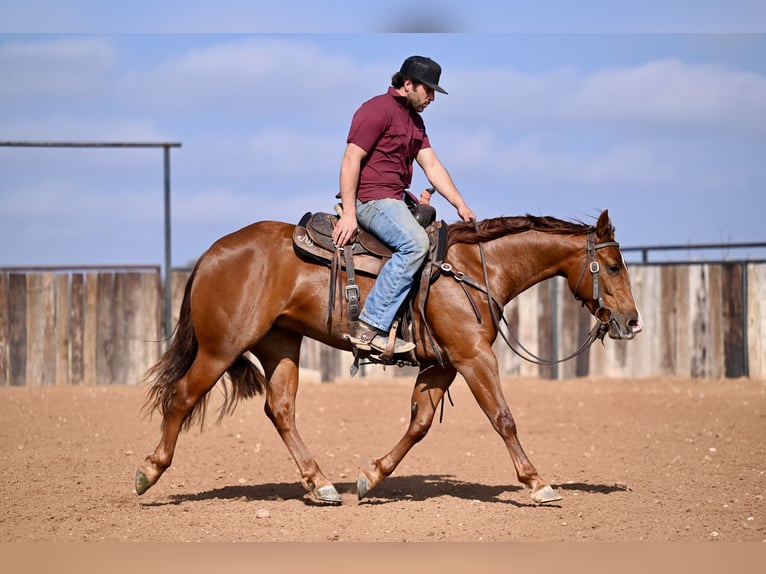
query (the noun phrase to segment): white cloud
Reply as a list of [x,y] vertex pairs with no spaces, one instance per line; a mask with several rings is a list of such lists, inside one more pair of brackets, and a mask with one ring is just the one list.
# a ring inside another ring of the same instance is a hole
[[108,40],[92,37],[74,37],[43,41],[13,41],[0,44],[0,102],[15,104],[44,101],[59,101],[75,97],[92,97],[103,92],[105,82],[115,63],[114,51]]
[[243,40],[227,41],[192,50],[181,57],[166,61],[153,69],[127,74],[119,81],[116,92],[129,105],[168,112],[184,112],[216,109],[220,114],[242,113],[252,117],[276,118],[281,115],[286,122],[291,117],[318,116],[324,120],[333,115],[348,115],[347,106],[339,102],[338,91],[365,92],[367,82],[381,83],[377,70],[372,73],[363,66],[354,65],[350,56],[332,54],[317,47],[309,41],[259,37],[250,37]]
[[457,172],[464,172],[474,177],[492,178],[499,181],[528,182],[538,186],[619,186],[626,185],[644,187],[673,184],[682,179],[688,179],[688,174],[679,173],[663,145],[658,148],[651,142],[619,142],[598,150],[587,150],[569,146],[561,146],[543,136],[529,136],[510,143],[484,130],[460,139],[458,149],[451,145],[443,155],[450,156],[449,167]]
[[692,65],[673,59],[648,62],[630,67],[603,69],[590,74],[583,74],[569,68],[541,74],[523,74],[509,68],[496,68],[485,70],[457,70],[451,73],[457,85],[482,86],[480,90],[465,90],[451,94],[448,104],[434,108],[432,113],[443,121],[458,119],[506,128],[548,129],[575,123],[589,123],[595,127],[649,127],[674,130],[680,126],[763,131],[766,127],[766,77],[756,73],[708,65]]
[[636,67],[602,71],[584,79],[565,107],[567,115],[603,120],[650,121],[672,125],[694,125],[741,129],[746,128],[762,130],[766,127],[766,77],[754,73],[727,69],[710,65],[688,65],[676,59],[651,62]]

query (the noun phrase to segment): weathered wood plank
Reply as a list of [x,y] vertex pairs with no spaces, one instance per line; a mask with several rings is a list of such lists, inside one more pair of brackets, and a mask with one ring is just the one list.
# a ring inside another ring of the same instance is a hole
[[707,311],[709,319],[709,351],[709,377],[718,379],[724,376],[724,366],[723,325],[723,310],[724,302],[722,298],[722,269],[720,265],[708,265],[708,299],[709,305]]
[[659,335],[665,326],[663,302],[667,302],[667,297],[663,300],[663,290],[661,269],[656,266],[642,266],[629,268],[633,295],[643,323],[643,331],[634,339],[625,343],[628,362],[627,367],[634,377],[646,377],[662,371],[663,367],[659,363],[659,357],[668,357],[668,342]]
[[148,348],[153,344],[146,336],[154,337],[154,333],[147,333],[144,329],[144,317],[150,314],[152,293],[145,291],[141,273],[131,273],[121,274],[119,283],[122,294],[121,299],[121,307],[117,309],[116,321],[117,327],[116,332],[117,338],[123,340],[122,344],[117,347],[117,355],[115,359],[116,382],[123,384],[137,384],[142,378],[144,373],[150,366]]
[[689,269],[689,310],[691,337],[689,369],[692,377],[706,377],[709,373],[709,327],[707,313],[708,305],[707,294],[708,296],[707,265],[697,265]]
[[26,275],[11,272],[9,276],[9,315],[10,319],[9,340],[9,385],[14,386],[26,386],[27,348],[26,310],[27,293]]
[[[537,305],[538,309],[537,318],[538,327],[537,350],[536,356],[546,359],[552,357],[552,336],[553,338],[551,306],[552,296],[551,290],[552,288],[552,281],[546,281],[539,284]],[[552,369],[550,365],[538,365],[538,377],[549,379],[552,378]],[[488,316],[487,320],[492,320]]]
[[9,370],[9,348],[10,342],[9,340],[11,327],[9,301],[9,295],[8,274],[0,271],[0,387],[4,387],[9,385],[9,379],[10,375]]
[[747,264],[747,349],[749,376],[755,379],[766,380],[766,265]]
[[55,385],[70,385],[70,335],[71,331],[70,326],[71,311],[70,300],[70,279],[68,274],[62,273],[55,276],[55,291],[56,295],[55,310],[55,374]]
[[133,349],[130,341],[133,319],[136,311],[135,302],[130,291],[129,280],[130,273],[115,273],[111,300],[111,337],[112,347],[111,366],[112,384],[127,384],[130,380],[130,370],[132,359],[129,355]]
[[[582,306],[572,295],[567,282],[564,278],[557,277],[552,280],[558,283],[557,291],[558,295],[559,318],[558,323],[559,340],[557,354],[550,359],[557,360],[574,352],[586,338],[590,323],[587,311],[583,312]],[[578,376],[578,370],[585,368],[586,375],[589,362],[589,353],[583,352],[574,359],[557,364],[558,379],[564,379]],[[585,318],[585,325],[582,323]]]
[[54,349],[55,342],[54,315],[55,300],[53,274],[48,272],[30,274],[26,275],[27,291],[27,314],[26,318],[27,342],[27,350],[26,385],[31,386],[43,386],[52,385],[55,381],[56,355]]
[[99,384],[110,385],[115,382],[114,362],[116,337],[114,332],[115,314],[114,306],[115,300],[115,273],[102,272],[98,274],[97,285],[96,332],[96,370]]
[[[539,332],[539,303],[541,287],[539,284],[532,287],[517,297],[518,308],[519,312],[519,328],[516,335],[520,343],[532,353],[539,355],[540,351],[539,344],[540,337]],[[523,377],[535,377],[539,376],[539,369],[537,365],[525,360],[520,360],[519,365],[519,375]]]
[[657,360],[660,374],[675,374],[678,363],[677,351],[678,341],[679,314],[678,305],[682,299],[679,295],[678,274],[675,267],[666,266],[660,268],[660,296],[659,300],[660,312],[660,320],[654,335],[664,341],[664,345],[660,348],[660,353]]
[[136,323],[134,336],[139,343],[135,364],[137,371],[132,375],[132,379],[136,382],[142,381],[145,373],[159,358],[163,349],[162,332],[162,294],[160,277],[159,273],[142,273],[140,277],[140,283],[137,287],[141,293],[141,307],[136,316]]
[[[495,351],[498,358],[501,373],[511,376],[518,376],[520,372],[520,363],[521,359],[515,353],[509,349],[504,341],[501,339],[495,342]],[[520,321],[519,314],[519,298],[513,300],[505,307],[504,312],[506,323],[506,331],[510,341],[512,336],[518,338]]]
[[724,373],[726,377],[734,378],[746,375],[747,367],[746,330],[746,319],[744,315],[745,303],[743,299],[744,289],[743,285],[745,266],[741,263],[725,264],[722,269],[722,295],[723,299],[722,314],[722,322],[724,354]]
[[90,272],[86,274],[85,290],[85,327],[83,341],[83,384],[88,385],[104,384],[104,381],[100,380],[97,370],[97,359],[98,351],[97,347],[98,335],[98,292],[99,274],[94,272]]
[[84,384],[84,369],[85,371],[84,358],[85,310],[86,305],[85,296],[85,279],[82,273],[73,273],[71,277],[71,290],[70,307],[71,317],[70,321],[71,325],[71,335],[70,370],[71,384],[75,384],[79,385]]

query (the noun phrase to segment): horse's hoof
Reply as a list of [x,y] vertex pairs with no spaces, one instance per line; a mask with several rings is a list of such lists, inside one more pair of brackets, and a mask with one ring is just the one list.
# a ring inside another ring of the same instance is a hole
[[563,499],[551,486],[547,485],[546,486],[533,493],[532,493],[531,497],[534,502],[542,504],[557,501]]
[[135,480],[135,488],[137,495],[141,495],[145,493],[153,484],[149,479],[145,472],[140,468],[136,471]]
[[357,483],[357,496],[360,501],[363,498],[368,494],[371,489],[367,477],[363,472],[358,476]]
[[328,504],[340,504],[342,500],[339,494],[336,489],[333,485],[328,485],[314,490],[314,496],[317,501]]

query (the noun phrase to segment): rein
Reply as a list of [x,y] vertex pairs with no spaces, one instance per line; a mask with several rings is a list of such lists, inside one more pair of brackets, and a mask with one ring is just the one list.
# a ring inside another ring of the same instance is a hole
[[[585,352],[597,339],[602,341],[608,332],[611,321],[611,312],[604,305],[599,278],[600,266],[596,257],[596,251],[602,248],[615,246],[619,248],[619,243],[614,241],[595,244],[595,232],[591,231],[587,234],[586,249],[586,258],[574,290],[576,292],[585,275],[586,269],[590,270],[593,281],[592,297],[598,304],[596,315],[597,322],[588,334],[585,340],[575,351],[560,359],[547,359],[539,357],[524,347],[520,342],[510,331],[510,327],[503,314],[498,318],[495,307],[502,310],[502,306],[491,295],[486,259],[482,242],[478,243],[483,273],[484,285],[454,269],[449,263],[442,263],[441,271],[448,274],[461,284],[465,283],[487,295],[490,311],[494,326],[508,347],[522,359],[535,364],[549,366],[567,361]],[[463,287],[472,305],[478,321],[482,322],[477,307],[467,290]],[[508,335],[501,329],[500,322],[505,323]],[[584,303],[584,301],[575,295],[576,299]],[[474,219],[474,224],[478,230],[478,224]],[[515,345],[508,339],[509,335]]]

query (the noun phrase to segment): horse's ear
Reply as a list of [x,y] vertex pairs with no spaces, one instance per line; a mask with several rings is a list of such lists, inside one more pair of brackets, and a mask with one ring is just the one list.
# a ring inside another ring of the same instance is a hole
[[597,237],[604,240],[612,238],[614,233],[614,229],[608,214],[608,209],[602,212],[598,219],[597,224]]

